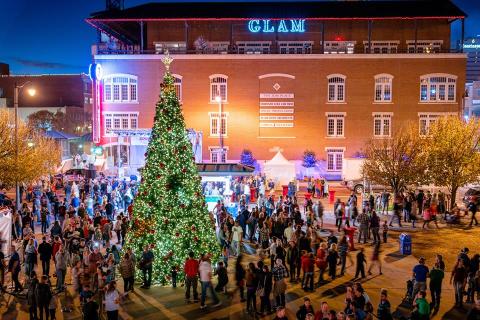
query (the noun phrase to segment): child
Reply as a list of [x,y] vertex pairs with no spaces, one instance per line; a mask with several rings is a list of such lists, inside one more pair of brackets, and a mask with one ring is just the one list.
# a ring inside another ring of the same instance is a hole
[[171,276],[172,284],[173,288],[176,288],[177,286],[177,280],[178,268],[177,266],[173,266],[171,269]]
[[216,270],[216,272],[218,279],[218,283],[216,287],[215,286],[215,291],[220,292],[220,291],[226,293],[226,286],[228,282],[228,277],[227,270],[225,267],[223,262],[221,260],[219,263],[218,261],[218,266]]
[[52,296],[50,300],[49,307],[49,311],[51,319],[51,320],[55,320],[56,318],[56,311],[58,304],[58,299],[56,295],[52,295]]
[[388,294],[386,289],[381,289],[381,293],[380,302],[378,306],[377,313],[379,319],[392,319],[391,310],[391,305],[388,299]]
[[387,243],[387,239],[388,229],[387,221],[384,221],[383,228],[382,227],[383,233],[383,239],[384,243]]

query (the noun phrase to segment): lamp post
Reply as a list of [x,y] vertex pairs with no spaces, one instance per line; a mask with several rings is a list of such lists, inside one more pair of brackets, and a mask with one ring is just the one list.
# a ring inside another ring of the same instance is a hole
[[[18,171],[18,113],[18,106],[19,94],[22,88],[31,83],[30,81],[27,81],[22,84],[15,83],[14,94],[14,113],[15,129],[14,133],[15,153],[15,160],[16,168]],[[16,174],[15,179],[15,198],[16,210],[19,210],[20,206],[20,196],[18,178],[18,174]],[[36,94],[36,90],[33,88],[28,88],[27,92],[30,96],[34,96]]]
[[216,95],[215,100],[217,102],[219,106],[219,110],[218,115],[219,113],[218,122],[219,144],[220,151],[219,156],[220,154],[220,161],[218,162],[223,162],[223,156],[224,152],[223,145],[222,124],[222,98],[220,94],[221,93],[217,93],[217,97]]

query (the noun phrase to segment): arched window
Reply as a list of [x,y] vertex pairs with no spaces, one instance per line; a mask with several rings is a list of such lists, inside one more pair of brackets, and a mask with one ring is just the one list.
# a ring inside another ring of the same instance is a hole
[[227,81],[228,77],[225,75],[217,74],[210,76],[210,101],[213,102],[217,102],[216,99],[217,96],[220,96],[222,102],[227,102]]
[[393,76],[389,74],[379,74],[374,77],[375,78],[374,99],[375,102],[391,102],[392,100],[392,90]]
[[174,84],[176,95],[179,101],[182,101],[182,76],[177,74],[172,74],[172,75],[174,78]]
[[344,102],[345,100],[345,82],[346,76],[345,76],[341,74],[334,74],[327,76],[328,82],[328,102]]
[[137,76],[126,74],[114,74],[106,76],[103,80],[103,100],[106,102],[115,103],[119,103],[138,102],[138,97]]
[[428,74],[420,77],[420,102],[455,102],[456,98],[456,84],[457,76],[448,74]]

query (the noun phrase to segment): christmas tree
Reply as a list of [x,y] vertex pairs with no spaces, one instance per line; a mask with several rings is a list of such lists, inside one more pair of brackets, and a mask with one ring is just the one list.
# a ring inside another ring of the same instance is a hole
[[[160,100],[157,104],[152,132],[145,156],[147,161],[141,173],[142,177],[139,191],[134,203],[131,227],[126,239],[126,247],[131,247],[139,259],[145,245],[151,245],[155,258],[153,265],[152,283],[165,285],[169,284],[171,279],[170,274],[173,267],[177,267],[181,270],[190,250],[198,256],[202,253],[212,252],[214,261],[219,255],[220,250],[216,237],[214,223],[209,215],[201,188],[201,180],[196,167],[191,144],[187,136],[184,119],[174,86],[174,79],[169,70],[169,66],[172,60],[167,54],[162,60],[167,68],[161,87]],[[178,281],[183,280],[184,274],[179,272]]]

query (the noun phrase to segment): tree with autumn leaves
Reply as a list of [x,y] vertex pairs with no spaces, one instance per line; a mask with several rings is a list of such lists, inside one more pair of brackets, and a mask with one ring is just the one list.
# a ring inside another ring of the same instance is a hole
[[440,187],[445,187],[451,196],[450,207],[455,203],[457,192],[459,188],[471,183],[476,183],[480,181],[480,155],[479,151],[480,135],[480,123],[475,120],[466,121],[454,116],[441,118],[429,126],[428,135],[421,136],[417,126],[410,124],[397,130],[391,137],[382,139],[373,139],[366,144],[366,158],[363,165],[363,173],[365,177],[372,181],[392,188],[396,194],[408,188],[431,184]]
[[38,131],[19,120],[17,138],[15,138],[15,128],[12,119],[12,115],[7,111],[0,111],[0,185],[4,187],[13,187],[16,182],[30,183],[44,175],[54,173],[61,160],[60,150],[57,144],[54,140],[47,137],[40,131]]
[[[161,87],[160,99],[157,105],[151,137],[147,148],[145,165],[141,173],[142,177],[139,192],[134,202],[132,222],[131,227],[126,239],[126,247],[131,247],[137,256],[141,256],[144,246],[150,246],[154,254],[152,281],[157,284],[166,285],[171,283],[171,270],[175,267],[181,269],[191,250],[198,256],[202,253],[212,253],[214,260],[219,259],[220,249],[216,236],[214,223],[210,217],[206,205],[201,186],[201,179],[197,171],[191,144],[188,138],[184,119],[174,86],[174,79],[168,70],[169,60],[165,61],[167,68]],[[178,276],[179,282],[185,276],[180,272]]]

